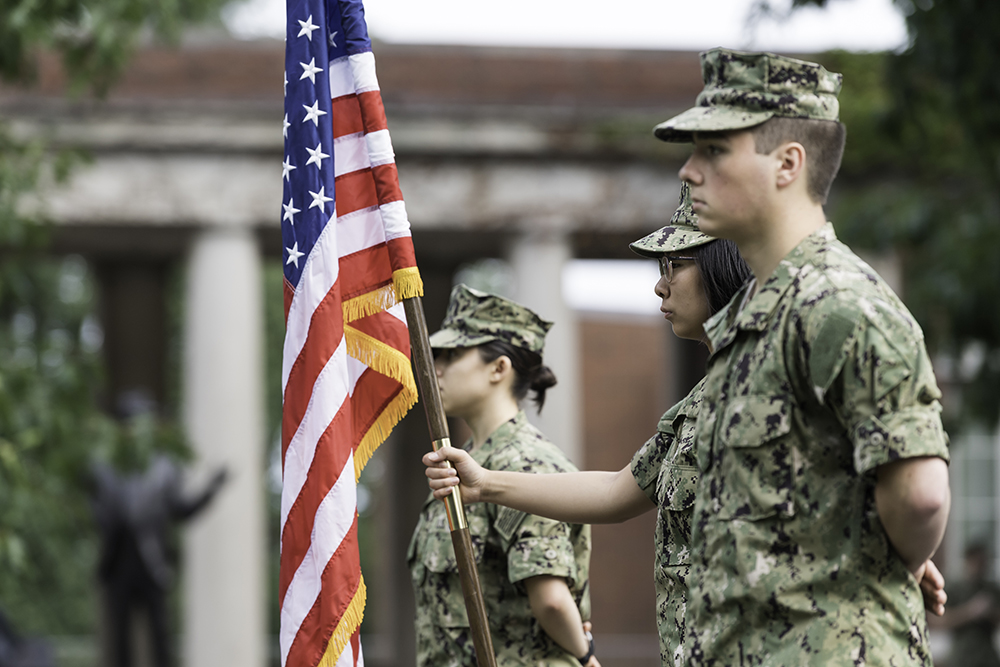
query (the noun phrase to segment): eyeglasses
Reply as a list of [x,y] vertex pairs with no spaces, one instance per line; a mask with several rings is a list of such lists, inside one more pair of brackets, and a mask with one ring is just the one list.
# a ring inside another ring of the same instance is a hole
[[658,259],[658,263],[661,277],[666,279],[667,284],[671,283],[673,279],[675,271],[675,267],[674,262],[679,260],[682,261],[695,261],[695,257],[683,256],[675,256],[661,255]]

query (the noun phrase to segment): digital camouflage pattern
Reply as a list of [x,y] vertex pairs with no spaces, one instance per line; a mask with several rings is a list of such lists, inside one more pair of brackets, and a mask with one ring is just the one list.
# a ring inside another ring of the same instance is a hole
[[431,335],[429,340],[432,348],[452,348],[477,346],[494,340],[505,341],[516,347],[541,354],[544,346],[544,339],[553,323],[543,319],[526,307],[500,296],[482,292],[461,284],[453,289],[446,314],[440,330]]
[[700,408],[704,385],[704,378],[684,399],[665,413],[658,424],[657,433],[636,452],[631,463],[631,471],[639,487],[656,504],[658,511],[654,542],[655,556],[654,569],[657,621],[659,630],[661,663],[665,667],[683,667],[686,663],[683,656],[683,646],[685,638],[689,579],[691,567],[691,526],[698,474],[696,466],[695,439],[698,412]]
[[890,544],[873,503],[876,467],[895,460],[924,456],[949,457],[940,417],[940,397],[920,328],[900,300],[875,272],[838,241],[829,223],[803,241],[783,259],[767,282],[740,308],[749,286],[705,324],[712,349],[695,445],[699,472],[692,537],[694,554],[687,653],[695,666],[754,665],[777,667],[883,665],[932,665],[921,591]]
[[[562,523],[488,503],[474,503],[465,507],[497,660],[499,667],[528,666],[579,667],[579,661],[549,638],[532,614],[523,580],[540,574],[564,577],[585,621],[590,618],[589,581],[591,526]],[[417,664],[422,667],[476,667],[476,661],[444,504],[430,495],[423,506],[407,555],[416,599]],[[497,429],[482,446],[469,452],[475,460],[487,469],[534,473],[575,472],[573,464],[529,422],[523,411]]]
[[674,213],[668,225],[630,244],[630,248],[637,254],[648,257],[657,257],[666,253],[673,252],[705,244],[716,239],[699,231],[697,217],[692,208],[690,197],[690,187],[688,183],[682,181],[678,207]]
[[837,121],[839,113],[838,96],[843,76],[828,71],[818,64],[769,53],[750,53],[718,48],[701,53],[702,74],[705,87],[696,100],[696,106],[656,126],[653,134],[661,140],[673,142],[691,142],[692,132],[703,132],[737,130],[756,126],[774,117],[783,117]]

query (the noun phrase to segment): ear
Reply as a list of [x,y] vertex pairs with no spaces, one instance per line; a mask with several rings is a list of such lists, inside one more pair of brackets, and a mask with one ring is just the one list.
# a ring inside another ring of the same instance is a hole
[[495,383],[502,382],[512,371],[512,363],[509,357],[502,355],[492,362],[491,361],[490,377],[490,381]]
[[805,186],[806,153],[804,148],[799,142],[788,142],[775,149],[775,157],[777,161],[777,170],[775,174],[775,184],[780,190],[798,182]]

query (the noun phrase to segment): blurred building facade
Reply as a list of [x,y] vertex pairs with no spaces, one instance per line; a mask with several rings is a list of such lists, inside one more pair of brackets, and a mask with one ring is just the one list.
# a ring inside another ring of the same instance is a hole
[[[98,276],[109,373],[109,404],[130,400],[165,401],[168,369],[165,292],[176,267],[182,267],[184,290],[180,355],[183,419],[203,472],[224,463],[233,474],[230,486],[185,537],[182,663],[187,667],[232,664],[261,667],[274,659],[273,639],[268,628],[266,546],[265,481],[269,435],[264,427],[263,265],[281,261],[279,218],[281,196],[283,47],[280,42],[237,42],[212,36],[189,39],[179,49],[145,48],[105,102],[67,101],[57,67],[47,62],[32,92],[0,91],[0,110],[23,134],[40,133],[58,146],[84,148],[93,161],[45,194],[55,224],[55,251],[85,255]],[[677,203],[677,172],[688,149],[654,141],[651,126],[690,105],[702,86],[696,53],[375,45],[378,72],[426,295],[424,302],[431,327],[441,321],[456,271],[482,258],[504,259],[512,270],[511,295],[558,323],[550,335],[545,358],[560,380],[536,423],[583,468],[619,469],[654,431],[659,416],[694,384],[703,369],[705,350],[674,338],[663,319],[615,316],[566,306],[561,269],[572,258],[631,259],[627,243],[667,223]],[[364,565],[370,596],[363,641],[369,665],[413,665],[413,602],[404,554],[426,489],[420,457],[430,447],[422,410],[417,405],[376,456],[380,479],[373,485],[371,555]],[[658,666],[652,571],[653,514],[621,526],[595,526],[592,598],[599,658],[606,667]]]

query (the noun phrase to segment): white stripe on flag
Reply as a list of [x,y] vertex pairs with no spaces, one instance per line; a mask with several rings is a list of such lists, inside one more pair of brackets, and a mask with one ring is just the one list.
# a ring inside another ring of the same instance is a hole
[[348,173],[372,167],[369,144],[366,140],[365,135],[361,133],[354,133],[334,139],[334,152],[335,178]]
[[[290,370],[301,352],[308,336],[311,318],[316,309],[336,282],[339,272],[339,260],[337,250],[337,225],[328,223],[321,233],[307,258],[290,306],[286,323],[286,335],[283,348],[282,381],[282,395],[284,396]],[[335,211],[332,219],[336,219]]]
[[293,576],[281,605],[281,618],[279,639],[281,664],[285,665],[290,647],[302,623],[318,597],[322,586],[322,575],[330,559],[352,526],[356,512],[357,500],[352,453],[348,458],[336,482],[319,506],[314,519],[310,546],[303,560]]
[[392,146],[391,139],[388,130],[384,129],[369,133],[365,135],[370,162],[372,166],[394,163],[394,152]]
[[411,236],[410,227],[404,202],[401,200],[389,202],[380,206],[385,232],[386,240]]
[[348,372],[348,359],[346,339],[342,338],[336,350],[320,373],[313,386],[309,402],[296,432],[290,441],[284,457],[279,536],[283,532],[290,509],[298,497],[305,483],[314,458],[318,442],[344,403],[351,388]]
[[403,305],[401,302],[393,305],[393,306],[385,311],[405,324],[407,322],[405,314],[405,310]]
[[354,91],[357,93],[380,90],[376,74],[375,65],[375,61],[373,52],[369,51],[349,56],[353,73],[353,79]]
[[338,228],[338,244],[341,258],[351,254],[385,242],[385,236],[379,209],[375,206],[362,209],[340,217],[337,222]]
[[351,70],[351,64],[348,57],[345,56],[329,62],[329,77],[331,93],[331,99],[335,99],[348,95],[352,95],[356,93],[354,85],[354,76]]

